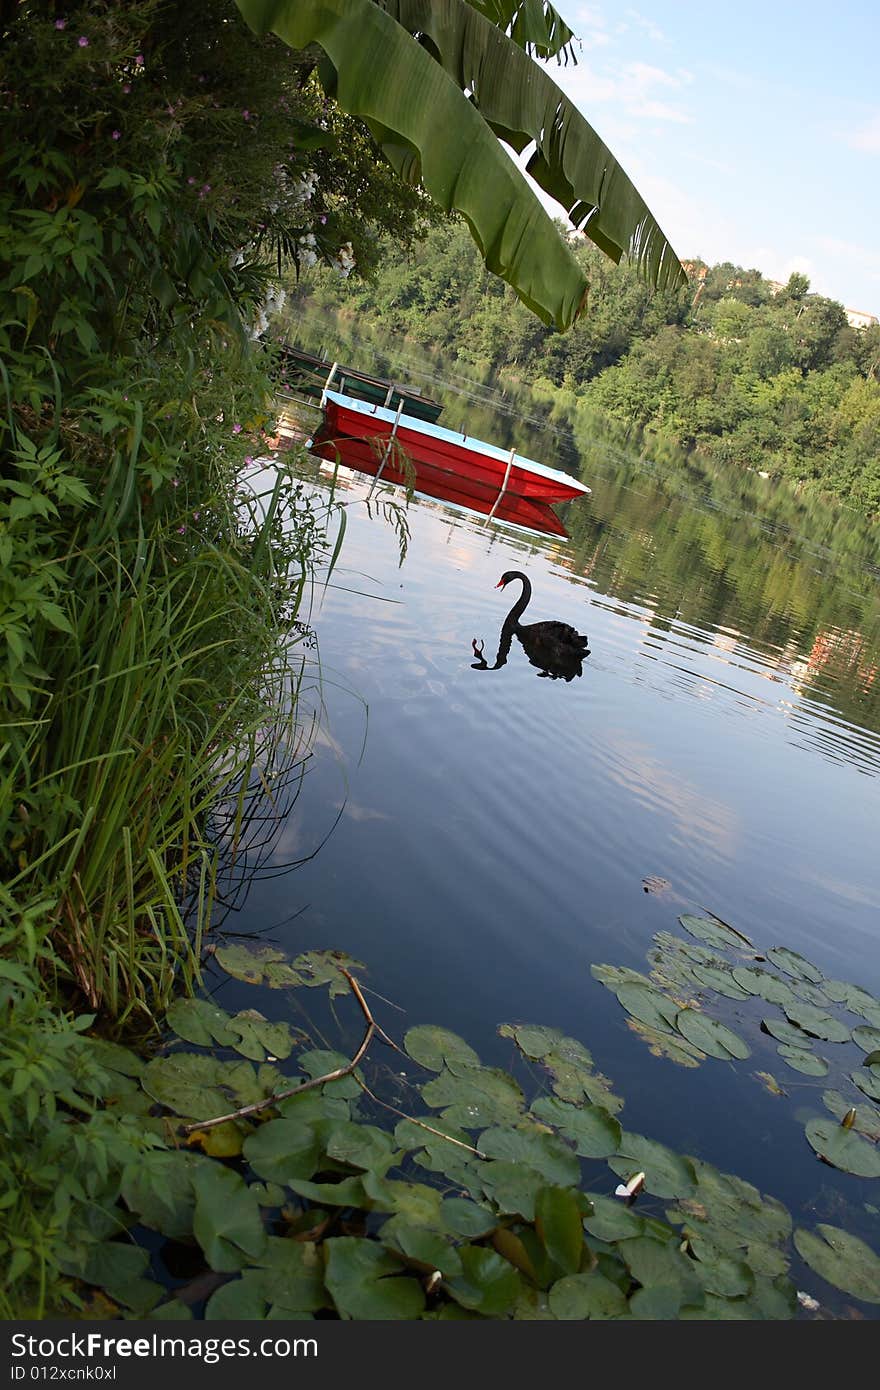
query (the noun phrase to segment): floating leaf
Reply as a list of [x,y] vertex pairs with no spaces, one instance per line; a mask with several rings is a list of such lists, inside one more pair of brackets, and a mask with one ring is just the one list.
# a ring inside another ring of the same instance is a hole
[[400,1273],[400,1262],[375,1241],[357,1237],[333,1237],[323,1242],[327,1257],[325,1283],[341,1317],[359,1320],[409,1320],[418,1318],[424,1308],[425,1300],[422,1288],[416,1280]]
[[[648,1236],[639,1236],[617,1242],[617,1251],[638,1283],[647,1291],[663,1296],[664,1306],[668,1297],[676,1312],[683,1303],[698,1300],[701,1293],[700,1285],[693,1268],[693,1262],[681,1253],[674,1243],[655,1240]],[[640,1316],[674,1316],[674,1312],[646,1312],[647,1299],[640,1299],[638,1306],[633,1298],[632,1303],[633,1311]]]
[[399,1180],[390,1180],[366,1170],[361,1176],[364,1191],[375,1210],[399,1213],[410,1223],[439,1230],[442,1195],[436,1188],[423,1184]]
[[244,1156],[257,1175],[265,1180],[285,1184],[292,1178],[309,1179],[318,1169],[324,1151],[314,1129],[294,1118],[285,1117],[262,1124],[245,1142],[243,1148]]
[[204,1054],[186,1053],[174,1053],[168,1056],[151,1059],[145,1069],[142,1081],[143,1089],[154,1099],[181,1116],[201,1120],[212,1118],[228,1112],[238,1104],[249,1103],[233,1093],[231,1065]]
[[771,972],[759,968],[744,966],[736,966],[732,972],[734,980],[748,993],[760,996],[768,1002],[784,1006],[788,1004],[797,1005],[798,997],[789,985]]
[[603,1320],[626,1317],[629,1311],[625,1296],[620,1288],[598,1272],[569,1274],[555,1283],[549,1291],[549,1303],[554,1317],[560,1320]]
[[784,1009],[789,1021],[795,1024],[808,1034],[826,1041],[837,1043],[850,1041],[850,1030],[844,1025],[830,1015],[807,1003],[785,1004]]
[[706,1054],[679,1035],[660,1032],[636,1020],[629,1018],[627,1022],[628,1027],[647,1044],[652,1055],[659,1057],[665,1057],[683,1067],[692,1068],[699,1066],[706,1058]]
[[[863,1105],[858,1107],[850,1126],[859,1133],[874,1141],[880,1141],[880,1115],[874,1106]],[[841,1122],[851,1109],[851,1103],[835,1090],[826,1090],[822,1095],[823,1102],[828,1110]]]
[[453,1197],[444,1199],[441,1204],[440,1217],[443,1228],[453,1234],[470,1239],[478,1238],[487,1234],[494,1229],[498,1220],[490,1209],[466,1199]]
[[553,1077],[552,1090],[562,1099],[577,1103],[585,1098],[615,1114],[623,1107],[624,1101],[615,1095],[611,1089],[612,1083],[601,1073],[594,1070],[591,1054],[575,1039],[565,1038],[541,1060]]
[[486,1157],[525,1165],[540,1173],[549,1184],[575,1185],[580,1179],[580,1166],[576,1156],[563,1140],[536,1127],[526,1128],[491,1128],[480,1135],[479,1148]]
[[793,988],[798,997],[827,1012],[829,998],[821,987],[806,980],[798,980]]
[[777,1049],[778,1053],[789,1066],[801,1073],[812,1076],[823,1077],[828,1073],[829,1066],[826,1060],[817,1056],[805,1047],[798,1047],[783,1043]]
[[728,1060],[732,1057],[742,1060],[750,1056],[750,1050],[745,1042],[735,1033],[724,1025],[696,1010],[687,1008],[679,1011],[675,1019],[676,1027],[685,1038],[706,1053],[719,1059]]
[[225,1047],[231,1045],[236,1035],[229,1030],[229,1014],[214,1003],[203,999],[180,999],[171,1004],[166,1015],[166,1023],[181,1039],[200,1046],[210,1047],[215,1043]]
[[785,1019],[774,1019],[762,1019],[761,1029],[779,1041],[794,1046],[807,1047],[811,1045],[809,1037],[799,1028]]
[[816,984],[820,984],[824,978],[822,972],[814,965],[798,953],[785,947],[770,948],[766,953],[768,959],[785,973],[794,978],[810,981]]
[[640,1135],[624,1131],[622,1136],[619,1155],[609,1158],[609,1165],[618,1176],[627,1179],[637,1171],[644,1171],[646,1175],[645,1189],[657,1196],[666,1198],[693,1196],[696,1186],[696,1175],[691,1161],[675,1153],[664,1145]]
[[[213,957],[227,974],[250,984],[268,984],[272,987],[302,985],[305,978],[289,966],[284,952],[276,948],[266,946],[252,950],[238,943],[216,947]],[[271,966],[273,970],[271,980],[268,973]]]
[[420,1065],[435,1072],[442,1071],[445,1063],[451,1067],[453,1063],[462,1063],[470,1067],[480,1067],[479,1057],[470,1046],[455,1034],[441,1027],[423,1025],[408,1030],[404,1038],[404,1045],[409,1056]]
[[82,1266],[68,1272],[76,1272],[84,1282],[98,1286],[104,1290],[117,1302],[141,1316],[155,1306],[166,1292],[163,1286],[152,1280],[143,1277],[149,1264],[149,1251],[128,1243],[107,1241],[89,1246]]
[[445,1107],[444,1117],[449,1123],[469,1129],[478,1129],[484,1126],[512,1121],[520,1114],[524,1103],[522,1091],[515,1081],[502,1071],[492,1068],[462,1066],[458,1074],[445,1070],[421,1088],[424,1100],[432,1107]]
[[696,1236],[689,1239],[689,1249],[695,1260],[694,1270],[704,1289],[720,1296],[730,1298],[742,1297],[751,1293],[755,1284],[755,1275],[746,1260],[734,1258],[705,1236]]
[[681,925],[688,933],[711,946],[722,949],[741,949],[744,944],[751,946],[749,939],[718,919],[685,914],[678,917]]
[[880,1048],[880,1028],[868,1025],[861,1025],[852,1030],[852,1039],[863,1052],[870,1053],[876,1049]]
[[464,1307],[480,1313],[486,1317],[502,1317],[507,1314],[517,1299],[521,1286],[520,1277],[510,1263],[495,1251],[476,1246],[464,1246],[459,1250],[464,1272],[462,1276],[448,1280],[446,1286],[454,1299]]
[[544,1057],[564,1041],[564,1035],[558,1029],[534,1025],[520,1025],[502,1024],[498,1028],[499,1035],[513,1038],[521,1052],[527,1057],[533,1060],[538,1060]]
[[618,1240],[641,1235],[650,1234],[659,1239],[675,1239],[675,1233],[668,1227],[650,1217],[644,1217],[622,1202],[603,1195],[588,1193],[591,1210],[583,1218],[583,1226],[597,1240],[611,1244]]
[[830,999],[843,1004],[850,1012],[865,1018],[870,1025],[880,1028],[880,1001],[859,986],[845,982],[826,980],[823,984],[823,991]]
[[780,1084],[776,1080],[771,1073],[762,1071],[756,1071],[754,1075],[771,1095],[784,1096],[788,1094]]
[[264,1061],[268,1053],[276,1059],[286,1059],[290,1054],[294,1045],[290,1029],[286,1023],[269,1021],[255,1009],[240,1012],[229,1020],[230,1046],[242,1055],[254,1061]]
[[206,1160],[195,1154],[155,1150],[143,1154],[138,1163],[128,1165],[124,1172],[121,1185],[121,1196],[128,1207],[143,1224],[170,1238],[181,1239],[190,1235],[195,1204],[194,1176]]
[[590,971],[594,978],[599,981],[614,992],[623,985],[628,984],[640,985],[652,988],[652,982],[649,977],[638,971],[625,967],[607,964],[595,964],[590,967]]
[[349,1177],[336,1182],[316,1182],[300,1179],[290,1179],[287,1184],[293,1191],[315,1203],[326,1206],[349,1207],[361,1209],[369,1205],[365,1193],[361,1175]]
[[[395,1148],[391,1136],[385,1131],[375,1126],[347,1121],[335,1123],[325,1136],[324,1142],[327,1155],[337,1162],[372,1172],[381,1176],[401,1157],[400,1151]],[[299,1174],[296,1176],[311,1176],[308,1174]]]
[[[332,1050],[314,1049],[300,1053],[298,1059],[299,1065],[312,1080],[328,1075],[332,1072],[349,1065],[350,1059],[343,1054]],[[355,1074],[349,1074],[326,1083],[331,1089],[332,1096],[339,1098],[353,1098],[361,1096],[361,1089]]]
[[193,1182],[196,1200],[193,1222],[193,1233],[201,1246],[210,1268],[220,1271],[237,1271],[250,1259],[260,1256],[266,1248],[266,1234],[255,1195],[250,1191],[238,1173],[217,1163],[206,1163],[196,1171]]
[[653,986],[647,987],[640,985],[622,985],[615,991],[618,1001],[628,1013],[658,1031],[673,1031],[678,1007],[667,995]]
[[[302,976],[302,983],[309,987],[319,987],[328,984],[330,998],[351,992],[351,984],[342,972],[343,968],[353,974],[366,973],[366,965],[343,952],[335,950],[315,950],[300,954],[291,963],[292,970]],[[270,966],[267,972],[267,983],[272,984],[275,977],[272,972],[278,968]]]
[[582,1157],[601,1158],[617,1152],[621,1136],[621,1124],[603,1108],[595,1105],[575,1106],[556,1097],[541,1097],[532,1104],[532,1113],[543,1121],[552,1125],[574,1142],[576,1151]]
[[808,1122],[805,1128],[806,1137],[816,1152],[830,1164],[845,1171],[867,1178],[880,1177],[880,1151],[852,1129],[848,1129],[833,1121],[823,1118],[814,1118]]
[[817,1228],[818,1233],[800,1228],[794,1232],[794,1243],[800,1255],[813,1270],[834,1286],[863,1301],[875,1304],[880,1303],[880,1258],[867,1244],[855,1236],[829,1225],[821,1224]]
[[495,1204],[501,1214],[522,1216],[526,1221],[534,1221],[537,1194],[546,1183],[545,1175],[523,1164],[501,1160],[494,1160],[480,1164],[470,1177],[471,1191],[479,1191]]
[[574,1192],[566,1188],[555,1186],[547,1186],[538,1193],[535,1206],[535,1224],[537,1233],[548,1255],[564,1273],[572,1274],[579,1270],[584,1246],[584,1236],[580,1204]]
[[873,1100],[880,1101],[880,1067],[873,1066],[866,1069],[860,1069],[851,1073],[851,1080],[862,1092]]
[[731,969],[704,965],[694,965],[693,973],[697,980],[726,997],[739,1001],[750,997],[749,993],[736,983]]
[[413,1224],[400,1214],[391,1217],[381,1228],[380,1235],[383,1244],[398,1251],[406,1257],[406,1261],[427,1273],[437,1270],[445,1277],[461,1275],[463,1270],[459,1253],[448,1239],[436,1231]]

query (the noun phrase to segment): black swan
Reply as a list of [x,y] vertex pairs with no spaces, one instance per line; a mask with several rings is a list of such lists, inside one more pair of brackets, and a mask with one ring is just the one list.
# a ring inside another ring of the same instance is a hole
[[520,624],[519,619],[530,601],[532,590],[528,577],[523,572],[511,571],[504,574],[496,587],[502,588],[516,578],[522,582],[523,589],[520,597],[509,613],[502,628],[498,654],[494,666],[489,667],[482,654],[482,642],[478,648],[475,638],[473,644],[473,651],[476,658],[472,668],[482,670],[497,669],[506,663],[513,636],[518,638],[531,664],[539,668],[539,675],[554,679],[562,678],[567,681],[582,675],[582,660],[589,655],[588,639],[569,624],[556,620],[548,620],[526,625]]

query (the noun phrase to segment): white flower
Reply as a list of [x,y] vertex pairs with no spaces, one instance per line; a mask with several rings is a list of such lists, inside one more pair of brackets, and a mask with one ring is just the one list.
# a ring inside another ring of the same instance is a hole
[[333,259],[333,263],[342,275],[347,278],[355,266],[356,260],[351,242],[347,242],[340,247]]

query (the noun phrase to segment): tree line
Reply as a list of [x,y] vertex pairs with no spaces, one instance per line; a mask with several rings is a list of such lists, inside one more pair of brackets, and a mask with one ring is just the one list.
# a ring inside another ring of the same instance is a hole
[[321,272],[297,285],[292,313],[305,308],[353,315],[362,334],[366,319],[385,335],[402,336],[436,351],[449,363],[482,380],[533,387],[568,413],[596,412],[709,455],[715,461],[747,468],[837,497],[871,515],[880,509],[880,327],[852,329],[841,304],[812,292],[805,276],[794,273],[784,287],[731,263],[688,262],[689,284],[678,290],[652,291],[631,265],[614,266],[582,239],[574,247],[590,282],[588,311],[563,335],[541,324],[481,263],[464,225],[444,223],[413,249],[389,245],[371,277],[345,284]]

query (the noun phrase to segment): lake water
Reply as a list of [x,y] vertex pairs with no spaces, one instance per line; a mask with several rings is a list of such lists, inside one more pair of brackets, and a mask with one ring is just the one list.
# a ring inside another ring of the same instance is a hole
[[[292,952],[333,946],[365,962],[380,1020],[398,1038],[414,1023],[438,1023],[463,1035],[489,1063],[510,1065],[512,1044],[495,1031],[505,1021],[551,1024],[584,1042],[625,1099],[624,1126],[716,1163],[785,1201],[799,1221],[843,1224],[880,1247],[879,1185],[819,1164],[804,1137],[804,1118],[822,1111],[824,1082],[789,1069],[757,1026],[761,1010],[726,1001],[726,1019],[748,1037],[752,1058],[735,1064],[712,1059],[691,1071],[648,1053],[613,994],[590,975],[592,963],[644,969],[655,932],[678,931],[677,915],[709,909],[764,949],[782,944],[802,953],[827,976],[855,982],[880,997],[880,882],[877,871],[880,782],[880,622],[870,534],[854,520],[829,550],[829,510],[810,518],[771,496],[758,480],[708,482],[681,465],[636,463],[606,441],[519,425],[511,415],[449,397],[446,420],[559,468],[579,469],[593,496],[561,510],[572,539],[543,538],[417,497],[407,509],[411,537],[403,561],[394,527],[367,500],[369,482],[344,472],[336,488],[348,518],[343,550],[326,589],[315,594],[312,617],[320,654],[321,727],[303,787],[241,909],[223,929],[257,933]],[[494,587],[507,569],[527,572],[534,594],[523,621],[560,618],[590,637],[581,678],[544,680],[516,642],[501,670],[474,670],[472,640],[482,638],[490,665],[517,586]],[[219,974],[212,982],[226,1006],[254,1000]],[[342,1010],[342,1049],[360,1032],[358,1015]],[[772,1071],[788,1097],[772,1096],[754,1076]],[[259,1007],[282,1006],[282,996],[263,992]],[[848,1044],[847,1064],[859,1066],[863,1055]]]

